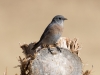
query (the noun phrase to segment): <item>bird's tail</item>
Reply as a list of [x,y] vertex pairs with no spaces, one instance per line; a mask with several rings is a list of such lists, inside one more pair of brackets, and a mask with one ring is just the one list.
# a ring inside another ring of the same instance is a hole
[[39,42],[37,42],[31,50],[37,50],[35,49],[41,45],[41,43]]

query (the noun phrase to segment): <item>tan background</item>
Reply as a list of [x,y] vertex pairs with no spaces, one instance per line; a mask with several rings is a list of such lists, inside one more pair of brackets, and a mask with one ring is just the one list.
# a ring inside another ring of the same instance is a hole
[[24,42],[28,44],[33,41],[38,41],[42,33],[45,28],[50,22],[52,18],[56,15],[60,14],[65,16],[68,20],[64,22],[64,31],[62,36],[65,36],[70,38],[73,39],[74,37],[79,38],[79,41],[82,46],[82,49],[79,54],[83,61],[83,62],[85,65],[84,69],[89,69],[91,70],[93,64],[93,66],[92,75],[100,75],[100,20],[100,0],[72,0],[74,1],[70,0],[47,0],[0,0],[0,75],[3,75],[3,71],[4,73],[6,66],[8,69],[8,75],[13,75],[16,73],[20,74],[19,73],[19,68],[12,68],[15,66],[19,64],[17,60],[19,55],[23,57],[22,51],[20,48],[18,43],[20,42],[23,44]]

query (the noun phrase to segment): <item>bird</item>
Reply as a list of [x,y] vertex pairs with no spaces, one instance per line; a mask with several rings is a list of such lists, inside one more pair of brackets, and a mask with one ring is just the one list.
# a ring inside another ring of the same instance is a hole
[[61,36],[63,31],[63,26],[64,20],[66,20],[68,19],[61,15],[57,15],[55,16],[54,16],[51,22],[46,28],[43,33],[40,39],[34,46],[31,50],[36,50],[37,46],[38,48],[39,46],[44,44],[47,45],[49,51],[51,52],[49,45],[55,45],[57,49],[57,50],[61,52],[60,48],[56,45],[56,43]]

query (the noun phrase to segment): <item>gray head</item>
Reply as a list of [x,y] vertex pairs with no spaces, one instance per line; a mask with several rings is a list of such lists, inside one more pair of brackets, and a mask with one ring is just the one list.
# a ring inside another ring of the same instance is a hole
[[54,22],[62,25],[64,21],[65,20],[66,20],[68,19],[61,15],[56,15],[52,20],[52,22]]

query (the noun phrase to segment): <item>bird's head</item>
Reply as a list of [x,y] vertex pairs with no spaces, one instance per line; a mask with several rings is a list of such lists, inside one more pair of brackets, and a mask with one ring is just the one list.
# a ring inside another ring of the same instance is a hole
[[66,20],[68,19],[61,15],[57,15],[51,20],[54,22],[55,22],[59,24],[63,24],[64,20]]

